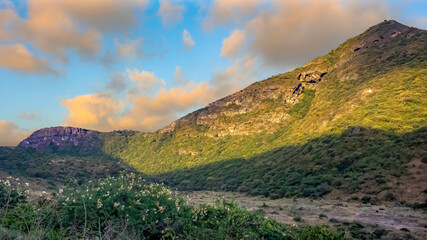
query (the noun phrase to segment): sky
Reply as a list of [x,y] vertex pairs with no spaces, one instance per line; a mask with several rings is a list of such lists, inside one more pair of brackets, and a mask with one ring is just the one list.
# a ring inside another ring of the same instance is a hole
[[70,126],[105,131],[128,129],[140,131],[154,131],[167,125],[176,119],[209,103],[243,88],[254,82],[291,70],[318,56],[324,55],[347,39],[386,19],[394,19],[406,25],[427,29],[427,1],[415,0],[216,0],[208,1],[154,0],[0,0],[0,146],[13,146],[39,128],[58,126]]

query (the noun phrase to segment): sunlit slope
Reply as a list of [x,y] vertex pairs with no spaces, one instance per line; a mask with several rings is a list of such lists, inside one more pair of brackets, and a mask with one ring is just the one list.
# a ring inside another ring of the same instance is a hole
[[[393,161],[392,167],[399,166],[425,154],[423,132],[413,132],[427,126],[427,69],[426,65],[427,47],[427,31],[408,27],[394,21],[385,21],[369,29],[364,33],[347,41],[326,55],[318,58],[291,72],[277,75],[263,81],[255,83],[239,92],[217,101],[176,121],[167,127],[155,133],[138,133],[130,138],[127,146],[111,153],[133,166],[141,172],[152,175],[161,175],[163,179],[177,185],[193,188],[211,188],[212,184],[202,184],[196,181],[207,180],[208,176],[202,175],[196,180],[182,173],[216,162],[223,162],[235,159],[259,159],[264,154],[279,148],[294,147],[301,148],[298,153],[304,164],[300,164],[292,171],[315,171],[326,166],[332,171],[337,171],[344,175],[344,170],[331,163],[337,163],[360,150],[364,150],[357,159],[372,158],[371,162]],[[348,144],[328,144],[324,146],[337,154],[325,157],[320,162],[315,160],[316,139],[331,138],[342,140],[342,133],[349,129],[367,129],[368,135],[363,137],[359,144],[353,144],[350,137]],[[269,164],[256,165],[256,171],[267,167],[281,169],[277,174],[290,174],[290,165],[285,163],[293,162],[293,154],[268,157]],[[397,147],[391,158],[384,154],[377,157],[375,152],[365,152],[366,144],[375,144],[370,148],[381,147],[384,141],[406,141],[412,135],[412,140]],[[209,169],[213,181],[225,171],[219,167]],[[243,182],[238,182],[231,189],[251,192],[253,188],[249,189],[239,188]],[[241,181],[258,175],[245,170]],[[386,172],[382,173],[386,181],[394,177]],[[315,188],[324,182],[320,180],[313,184]],[[350,151],[341,151],[337,148],[348,148]],[[397,153],[400,157],[399,161],[394,161]],[[244,168],[245,161],[240,161],[241,167]],[[417,143],[407,152],[413,142]],[[257,179],[265,183],[260,175]],[[222,188],[228,189],[226,182]],[[287,195],[285,190],[280,196]]]

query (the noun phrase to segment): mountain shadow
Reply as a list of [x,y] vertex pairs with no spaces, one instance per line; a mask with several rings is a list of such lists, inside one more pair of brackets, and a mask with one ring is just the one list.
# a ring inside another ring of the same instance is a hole
[[[355,126],[349,128],[341,134],[326,135],[310,140],[306,144],[285,146],[263,153],[249,159],[237,158],[158,175],[156,177],[163,180],[170,185],[187,190],[215,190],[244,192],[250,195],[262,195],[273,198],[290,197],[319,197],[333,193],[354,197],[363,194],[384,196],[384,198],[404,198],[397,188],[399,188],[390,184],[404,176],[409,175],[406,165],[413,159],[422,158],[422,164],[427,163],[425,156],[427,133],[427,128],[424,127],[409,133],[397,135],[380,130]],[[425,191],[419,193],[421,200],[426,198]]]

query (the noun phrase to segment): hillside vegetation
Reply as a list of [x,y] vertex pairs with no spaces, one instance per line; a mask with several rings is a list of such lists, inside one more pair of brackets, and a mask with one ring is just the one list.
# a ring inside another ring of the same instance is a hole
[[80,155],[75,151],[57,153],[40,151],[30,148],[20,148],[0,147],[0,177],[13,176],[16,178],[24,178],[31,182],[53,190],[67,183],[70,178],[78,179],[81,182],[85,180],[108,176],[115,176],[126,170],[134,169],[125,164],[120,160],[104,154],[84,155]]
[[[207,106],[189,114],[154,133],[123,131],[104,133],[84,129],[59,127],[39,130],[21,143],[17,149],[0,149],[0,171],[25,176],[47,175],[52,174],[53,178],[66,179],[57,169],[71,170],[73,174],[92,175],[100,164],[106,169],[119,169],[132,167],[149,177],[183,189],[196,190],[204,189],[237,191],[274,198],[299,196],[308,197],[321,197],[327,195],[355,199],[378,197],[382,200],[409,201],[413,203],[424,203],[427,199],[425,188],[426,171],[420,169],[426,168],[427,86],[427,31],[409,27],[393,21],[385,21],[370,28],[362,34],[348,40],[324,56],[319,57],[290,72],[279,74],[255,83],[240,91],[211,103]],[[26,148],[36,148],[33,159],[31,150],[19,152]],[[419,170],[408,170],[408,166],[419,166]],[[58,158],[65,160],[67,166],[59,164]]]
[[[169,126],[155,133],[138,133],[128,138],[128,144],[120,149],[110,149],[110,153],[134,167],[139,171],[159,178],[174,186],[191,189],[217,189],[238,191],[274,197],[311,196],[321,196],[336,189],[351,193],[362,192],[366,194],[392,193],[391,182],[407,174],[406,164],[416,158],[421,158],[425,164],[426,149],[427,101],[427,32],[402,25],[394,21],[385,21],[369,29],[364,33],[347,41],[326,55],[318,58],[291,72],[280,74],[256,83],[237,93],[213,103],[176,121]],[[422,201],[426,193],[420,192]]]

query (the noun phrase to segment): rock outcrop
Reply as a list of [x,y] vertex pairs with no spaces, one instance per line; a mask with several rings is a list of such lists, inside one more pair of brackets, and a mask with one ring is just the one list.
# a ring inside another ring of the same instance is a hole
[[[286,114],[282,112],[278,113],[274,108],[268,109],[264,106],[272,102],[279,103],[278,105],[283,108],[293,104],[297,101],[298,97],[303,91],[303,87],[300,81],[291,78],[283,74],[279,74],[261,82],[257,82],[238,92],[216,101],[203,108],[189,114],[171,123],[171,124],[160,130],[161,133],[171,132],[181,127],[188,125],[202,125],[208,127],[207,136],[242,135],[258,132],[264,127],[270,127],[270,131],[274,131],[274,127],[270,126],[271,123],[276,124],[282,123],[288,118]],[[234,117],[246,115],[254,111],[258,111],[256,116],[251,117],[248,121],[242,120],[235,122],[230,119]]]
[[85,152],[98,150],[100,143],[99,139],[103,133],[96,131],[79,128],[69,127],[52,127],[38,130],[32,134],[27,138],[18,144],[18,147],[27,148],[33,148],[42,151],[52,151],[53,148],[57,151],[67,151],[74,147],[78,147],[79,151],[83,151]]
[[325,72],[321,72],[316,70],[317,71],[307,72],[303,72],[298,75],[297,79],[302,82],[305,83],[317,83],[321,81],[322,79],[327,73],[325,70]]

